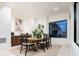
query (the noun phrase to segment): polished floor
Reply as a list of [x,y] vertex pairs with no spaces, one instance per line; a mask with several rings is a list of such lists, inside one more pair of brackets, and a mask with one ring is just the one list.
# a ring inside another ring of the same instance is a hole
[[[52,46],[53,47],[47,50],[45,51],[47,52],[43,52],[42,50],[37,51],[39,52],[28,51],[27,56],[75,56],[74,52],[71,46],[69,45],[60,45],[56,44]],[[21,54],[19,53],[20,49],[20,46],[14,46],[16,47],[12,47],[9,49],[0,49],[0,52],[3,52],[1,53],[0,54],[0,56],[24,56],[24,49]]]

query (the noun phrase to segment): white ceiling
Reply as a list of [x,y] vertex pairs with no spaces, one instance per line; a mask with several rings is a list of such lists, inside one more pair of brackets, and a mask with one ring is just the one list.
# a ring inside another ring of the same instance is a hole
[[[14,3],[9,3],[13,6],[14,4],[14,7],[12,7],[12,15],[16,17],[22,17],[20,18],[24,17],[28,18],[29,17],[45,17],[52,16],[66,12],[69,12],[70,10],[70,3],[68,2],[18,2]],[[58,8],[57,12],[56,10],[55,12],[54,8]]]
[[5,3],[4,2],[0,2],[0,9],[4,7],[5,5]]

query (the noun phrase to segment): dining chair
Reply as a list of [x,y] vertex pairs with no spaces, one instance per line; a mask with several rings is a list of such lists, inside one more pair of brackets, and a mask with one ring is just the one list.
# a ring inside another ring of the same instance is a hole
[[51,38],[49,37],[47,37],[47,49],[51,47],[52,47]]
[[51,38],[51,36],[50,38],[48,34],[44,34],[44,37],[47,38],[46,45],[47,50],[48,48],[52,47]]
[[47,38],[43,38],[38,44],[39,44],[41,49],[45,52],[45,50],[47,42]]
[[21,45],[20,54],[24,45],[26,47],[25,56],[27,55],[27,50],[28,52],[29,48],[34,46],[34,44],[29,42],[29,40],[28,40],[26,35],[22,34],[21,35],[20,37],[21,41]]
[[52,48],[51,39],[48,34],[44,34],[43,39],[39,44],[40,44],[41,49],[43,49],[45,53],[45,49],[47,49],[48,50],[51,46]]

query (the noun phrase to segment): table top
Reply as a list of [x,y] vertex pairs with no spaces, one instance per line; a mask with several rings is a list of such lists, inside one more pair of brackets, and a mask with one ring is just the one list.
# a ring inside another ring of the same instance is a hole
[[30,40],[42,40],[42,38],[27,38]]
[[31,42],[38,42],[42,40],[42,38],[29,38],[27,39]]

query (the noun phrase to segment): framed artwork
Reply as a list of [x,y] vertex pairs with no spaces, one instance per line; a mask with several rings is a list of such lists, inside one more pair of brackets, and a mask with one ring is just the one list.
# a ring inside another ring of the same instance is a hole
[[22,25],[22,20],[18,18],[15,18],[15,30],[18,31],[22,31],[22,27],[21,29]]
[[63,20],[51,22],[49,24],[49,35],[50,37],[59,38],[67,38],[67,19],[65,19]]

